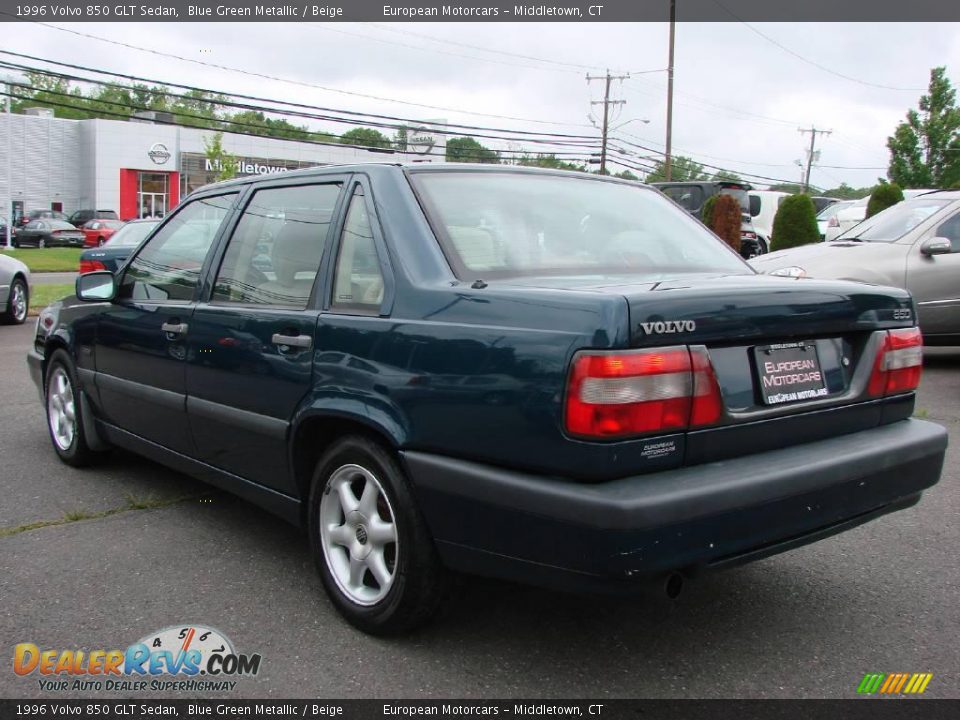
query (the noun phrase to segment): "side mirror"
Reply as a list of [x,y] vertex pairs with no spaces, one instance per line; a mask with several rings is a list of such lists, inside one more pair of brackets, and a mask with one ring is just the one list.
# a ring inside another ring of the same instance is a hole
[[943,255],[952,253],[953,249],[951,240],[943,237],[933,237],[923,242],[920,248],[921,253],[927,256]]
[[109,271],[96,271],[78,276],[76,280],[76,295],[81,301],[95,302],[110,301],[114,299],[116,292],[116,283],[114,275]]

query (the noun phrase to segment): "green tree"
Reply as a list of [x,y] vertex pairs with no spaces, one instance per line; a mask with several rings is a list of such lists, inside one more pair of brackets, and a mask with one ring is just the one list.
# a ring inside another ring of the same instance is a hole
[[769,190],[773,191],[784,192],[791,194],[797,194],[803,192],[803,185],[794,183],[780,183],[769,186]]
[[407,151],[408,147],[408,143],[409,131],[407,127],[401,127],[394,133],[394,144],[396,148],[401,151]]
[[898,184],[894,183],[882,183],[876,187],[871,195],[867,205],[866,216],[868,218],[897,203],[903,200],[904,196],[902,190]]
[[448,140],[446,144],[446,161],[451,162],[498,163],[500,159],[499,153],[485,146],[472,137],[455,137]]
[[586,167],[582,165],[565,161],[556,157],[554,154],[538,154],[534,155],[522,155],[515,159],[516,165],[575,171],[585,171]]
[[778,209],[774,219],[771,251],[780,250],[804,245],[819,242],[820,238],[814,203],[809,195],[801,193],[784,198]]
[[391,140],[379,131],[371,128],[362,128],[358,127],[346,132],[341,135],[339,140],[341,144],[354,145],[363,147],[384,148],[391,148],[392,144]]
[[[685,156],[673,156],[672,163],[671,181],[679,182],[690,181],[707,181],[711,178],[702,165]],[[653,170],[647,175],[645,182],[649,183],[666,181],[665,165],[664,161],[658,161]]]
[[711,195],[704,203],[701,213],[701,219],[705,226],[712,228],[713,220],[713,213],[717,200],[718,195]]
[[624,170],[616,174],[613,176],[622,179],[630,180],[634,181],[638,181],[641,179],[639,177],[629,170]]
[[960,180],[960,111],[956,104],[956,93],[947,77],[945,67],[932,68],[927,94],[919,99],[919,110],[908,110],[905,122],[901,122],[887,142],[887,147],[890,152],[888,175],[891,181],[905,188],[945,188]]
[[[867,196],[871,194],[874,187],[854,188],[844,182],[839,186],[835,188],[827,189],[823,191],[824,196],[836,198],[843,200],[856,200]],[[793,192],[799,192],[802,188],[795,186],[799,189]]]
[[223,138],[223,132],[218,132],[209,137],[204,137],[205,156],[211,163],[216,170],[215,181],[221,181],[231,179],[236,175],[236,167],[237,157],[225,151],[222,144]]
[[728,170],[719,170],[713,175],[712,180],[717,181],[742,182],[744,181],[740,176],[733,172]]

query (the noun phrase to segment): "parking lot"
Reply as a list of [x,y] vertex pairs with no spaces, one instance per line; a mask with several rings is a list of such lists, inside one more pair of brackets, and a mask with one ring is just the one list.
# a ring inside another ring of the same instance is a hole
[[[384,641],[364,636],[341,621],[325,598],[301,533],[262,510],[150,462],[119,451],[98,469],[76,470],[60,464],[51,448],[40,403],[23,360],[34,330],[31,325],[0,328],[0,494],[0,628],[8,658],[14,644],[24,642],[57,649],[123,648],[154,630],[183,623],[205,624],[223,631],[241,652],[262,654],[260,675],[240,680],[231,697],[839,697],[851,697],[866,672],[932,672],[926,696],[960,697],[960,605],[957,601],[960,573],[956,552],[960,542],[960,349],[929,350],[916,414],[946,425],[952,436],[943,478],[916,507],[798,550],[689,584],[677,603],[566,596],[485,580],[464,580],[440,620],[412,637]],[[35,677],[17,678],[8,665],[0,671],[0,693],[5,697],[51,697],[40,690]]]

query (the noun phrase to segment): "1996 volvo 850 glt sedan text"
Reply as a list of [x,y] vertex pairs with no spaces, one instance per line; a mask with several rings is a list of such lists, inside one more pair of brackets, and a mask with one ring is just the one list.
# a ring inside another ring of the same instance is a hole
[[675,593],[683,576],[759,558],[813,541],[914,504],[939,478],[947,442],[943,427],[911,418],[923,355],[911,297],[903,290],[850,283],[762,276],[658,191],[631,182],[574,173],[453,164],[445,166],[370,165],[316,169],[213,185],[194,193],[161,223],[118,271],[81,275],[75,297],[44,310],[28,363],[44,398],[54,449],[67,464],[88,464],[112,446],[128,448],[236,493],[307,529],[320,574],[334,604],[349,621],[371,633],[399,632],[422,622],[439,606],[448,568],[570,589],[629,591],[658,581]]

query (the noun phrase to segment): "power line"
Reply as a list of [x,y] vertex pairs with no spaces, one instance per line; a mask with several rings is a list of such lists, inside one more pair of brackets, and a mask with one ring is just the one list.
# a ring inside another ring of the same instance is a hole
[[[568,123],[479,112],[426,104],[328,87],[309,82],[276,76],[181,56],[175,54],[131,44],[38,21],[33,21],[36,25],[82,37],[159,56],[220,70],[242,74],[246,76],[279,82],[357,97],[453,113],[550,125],[588,127],[584,124]],[[8,12],[0,11],[0,14],[14,16]]]
[[[361,120],[241,103],[229,100],[230,97],[308,108],[312,106],[220,92],[213,89],[167,83],[153,79],[131,76],[88,68],[81,68],[85,71],[103,74],[124,79],[178,87],[219,97],[201,100],[209,104],[294,117],[353,125],[366,125],[396,130],[409,128],[408,124],[399,125],[380,121],[379,118],[405,120],[367,113],[360,114],[368,119]],[[595,147],[599,142],[597,138],[590,136],[580,136],[490,128],[489,131],[503,134],[478,133],[458,128],[488,129],[476,126],[452,126],[446,124],[407,122],[417,127],[425,127],[440,135],[450,135],[508,141],[515,141],[563,147]],[[130,86],[67,73],[53,71],[0,60],[0,66],[83,83],[129,90]],[[194,101],[199,99],[168,91],[140,87],[137,91],[156,96],[162,96]],[[81,67],[39,59],[43,61],[73,67]],[[0,54],[21,55],[0,50]],[[350,111],[331,110],[348,114]],[[516,133],[516,135],[506,135],[502,133]]]
[[926,88],[907,88],[891,86],[867,81],[842,73],[808,58],[785,46],[741,18],[729,9],[718,0],[713,0],[715,4],[754,33],[785,52],[807,64],[840,78],[866,86],[876,88],[897,91],[924,92]]

